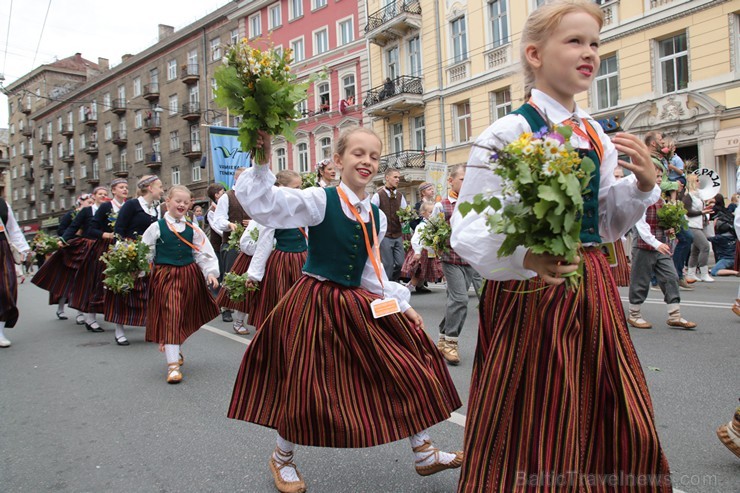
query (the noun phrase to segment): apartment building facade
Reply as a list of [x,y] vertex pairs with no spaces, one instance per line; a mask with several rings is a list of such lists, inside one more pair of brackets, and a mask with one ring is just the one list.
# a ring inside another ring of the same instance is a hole
[[356,0],[259,0],[240,2],[238,10],[229,16],[243,22],[246,37],[251,44],[262,49],[273,47],[278,50],[292,49],[293,62],[290,70],[298,77],[297,82],[304,82],[313,74],[323,72],[325,77],[310,83],[306,100],[298,105],[302,116],[298,123],[295,143],[287,142],[282,136],[276,136],[273,142],[271,165],[275,172],[288,169],[301,173],[315,171],[315,165],[323,159],[331,158],[336,139],[343,128],[362,124],[363,112],[358,96],[366,88],[367,52],[365,40],[359,33],[365,17],[365,2]]
[[[415,198],[415,187],[423,177],[427,162],[466,163],[473,140],[496,119],[504,116],[525,102],[519,55],[521,31],[527,15],[546,0],[481,0],[440,2],[435,0],[371,0],[365,36],[369,43],[369,64],[372,88],[362,96],[367,120],[383,138],[386,151],[380,167],[392,166],[401,169],[408,198]],[[600,52],[603,62],[591,90],[579,97],[578,104],[593,114],[607,131],[621,128],[642,135],[655,128],[677,139],[681,157],[697,159],[700,166],[717,170],[722,175],[722,192],[735,192],[736,152],[740,135],[740,0],[597,0],[605,15]]]
[[[117,177],[128,178],[132,196],[136,181],[145,174],[157,174],[166,186],[182,183],[192,190],[196,199],[204,199],[211,171],[203,157],[207,155],[207,124],[226,124],[226,113],[213,105],[214,72],[221,59],[225,47],[243,37],[238,20],[228,17],[238,7],[232,2],[175,33],[172,27],[160,25],[158,42],[137,55],[126,55],[115,68],[98,67],[100,72],[68,86],[65,90],[43,94],[31,73],[8,87],[11,125],[15,123],[18,129],[15,140],[11,135],[11,179],[13,183],[13,204],[22,224],[38,223],[42,229],[55,229],[61,215],[74,205],[75,197]],[[16,195],[17,188],[24,190]]]

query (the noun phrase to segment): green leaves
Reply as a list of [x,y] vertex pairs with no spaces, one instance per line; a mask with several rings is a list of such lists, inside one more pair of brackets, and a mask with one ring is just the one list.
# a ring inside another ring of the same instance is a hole
[[233,272],[229,272],[224,276],[222,284],[225,290],[226,288],[230,300],[234,302],[241,302],[245,301],[248,292],[258,290],[258,287],[247,287],[248,276],[247,274],[239,275]]
[[425,222],[425,227],[420,234],[420,241],[422,245],[432,248],[438,254],[448,252],[450,248],[449,241],[451,234],[451,228],[449,224],[445,219],[445,215],[441,213],[431,217]]
[[237,224],[236,229],[231,232],[227,245],[227,249],[233,251],[239,251],[240,247],[240,240],[244,232],[245,228],[242,224]]
[[136,279],[141,273],[148,274],[150,270],[149,257],[150,247],[138,239],[128,239],[124,240],[119,238],[117,242],[109,246],[108,250],[99,258],[106,266],[103,272],[104,276],[103,284],[105,288],[117,294],[124,294],[133,289]]
[[668,203],[664,203],[657,211],[658,223],[661,228],[666,229],[674,229],[676,233],[688,229],[688,221],[686,215],[687,211],[681,202]]

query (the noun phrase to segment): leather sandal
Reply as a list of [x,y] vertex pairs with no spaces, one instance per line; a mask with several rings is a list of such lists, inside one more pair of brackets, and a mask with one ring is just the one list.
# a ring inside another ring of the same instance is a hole
[[[439,454],[440,450],[432,445],[431,441],[425,441],[423,444],[412,449],[414,453],[429,453],[422,459],[415,460],[415,467],[417,474],[424,476],[428,476],[444,470],[458,468],[462,465],[463,457],[463,451],[454,452],[455,458],[447,464],[443,463],[439,460]],[[422,466],[418,464],[426,461],[432,455],[434,456],[434,460],[431,464]]]
[[56,313],[56,317],[60,320],[66,320],[68,319],[68,315],[67,317],[64,312],[57,311]]
[[[269,462],[269,466],[273,476],[275,485],[279,492],[284,493],[304,493],[306,490],[305,482],[302,477],[292,459],[293,455],[293,452],[286,453],[278,448],[276,448],[276,453],[284,457],[288,457],[288,460],[278,462],[272,454],[270,457]],[[298,479],[298,481],[289,482],[284,480],[279,472],[285,467],[293,468]]]
[[183,366],[184,362],[184,357],[182,353],[180,351],[178,362],[179,366]]
[[126,346],[130,345],[130,343],[125,336],[119,336],[115,337],[115,338],[117,345],[122,346]]
[[104,332],[104,330],[99,324],[97,327],[93,327],[92,324],[85,323],[85,327],[86,327],[88,331],[99,333],[100,332]]
[[632,318],[628,318],[628,324],[633,327],[635,328],[642,329],[650,329],[653,327],[652,324],[640,317],[636,319]]
[[669,320],[665,321],[668,326],[687,329],[694,329],[697,325],[696,323],[688,321],[682,318],[679,319]]
[[172,384],[177,384],[182,380],[183,376],[180,367],[177,363],[168,364],[167,377],[167,383]]
[[232,326],[233,331],[237,334],[240,335],[247,335],[249,334],[249,330],[242,324],[237,325],[235,322]]

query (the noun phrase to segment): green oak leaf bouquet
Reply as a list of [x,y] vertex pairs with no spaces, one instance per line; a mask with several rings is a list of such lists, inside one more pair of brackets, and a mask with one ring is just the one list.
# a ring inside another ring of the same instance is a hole
[[317,172],[309,172],[301,174],[302,181],[301,185],[301,189],[304,189],[318,186]]
[[237,223],[235,230],[231,232],[227,245],[228,250],[236,251],[240,251],[240,240],[246,228],[241,224]]
[[141,274],[145,275],[150,272],[150,266],[149,259],[150,247],[139,238],[135,239],[119,239],[99,258],[106,266],[103,272],[104,276],[103,284],[105,288],[116,294],[125,294],[132,290],[136,280]]
[[225,290],[226,288],[230,300],[234,302],[243,302],[246,298],[247,293],[251,291],[255,291],[259,289],[258,287],[247,287],[248,276],[247,274],[239,275],[233,272],[229,272],[224,276],[222,284]]
[[674,233],[668,236],[670,240],[676,240],[676,234],[684,230],[688,229],[688,221],[686,216],[687,212],[683,204],[680,202],[670,203],[672,202],[666,202],[657,211],[658,225],[664,229],[673,229]]
[[[558,126],[552,129],[544,127],[537,133],[527,132],[501,149],[493,148],[488,166],[502,181],[502,192],[501,196],[476,195],[471,202],[460,203],[458,209],[463,216],[473,210],[480,214],[485,212],[489,230],[495,234],[502,234],[506,236],[497,254],[499,257],[512,255],[518,246],[524,246],[534,253],[561,256],[572,263],[578,254],[583,206],[582,194],[589,184],[595,164],[589,157],[581,158],[569,142],[573,130],[567,126]],[[581,274],[580,269],[566,278],[568,288],[576,290],[580,283]]]
[[399,218],[402,225],[402,234],[412,234],[410,226],[411,221],[418,218],[417,212],[412,205],[408,205],[405,207],[400,208],[396,213]]
[[59,249],[59,245],[58,244],[59,238],[43,232],[38,232],[33,239],[30,246],[37,254],[44,255],[48,255],[53,253]]
[[433,248],[437,255],[444,253],[449,252],[450,246],[451,229],[450,224],[446,221],[443,212],[434,216],[430,216],[420,234],[420,243],[425,246]]

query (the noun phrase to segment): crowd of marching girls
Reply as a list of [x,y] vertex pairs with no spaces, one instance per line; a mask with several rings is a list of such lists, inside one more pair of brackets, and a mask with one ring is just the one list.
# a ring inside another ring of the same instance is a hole
[[[681,315],[679,289],[697,277],[709,283],[703,240],[686,256],[688,282],[671,255],[673,231],[658,221],[660,208],[683,199],[684,191],[663,186],[663,172],[682,176],[682,165],[663,163],[653,151],[666,143],[651,133],[644,141],[626,132],[608,138],[591,116],[576,105],[574,96],[590,87],[599,66],[598,44],[604,16],[597,4],[583,0],[554,0],[531,13],[522,31],[522,54],[527,100],[519,109],[495,122],[478,137],[467,164],[450,168],[447,197],[435,203],[435,186],[422,182],[410,225],[398,213],[409,208],[398,189],[400,173],[392,168],[385,172],[384,185],[373,194],[367,191],[379,169],[382,141],[366,127],[347,128],[338,136],[333,157],[318,164],[316,186],[303,187],[299,173],[270,170],[271,136],[260,131],[256,144],[268,158],[236,173],[231,191],[218,184],[208,187],[209,206],[193,213],[193,194],[183,185],[165,189],[156,175],[139,178],[132,198],[127,180],[118,179],[79,197],[75,208],[60,223],[58,249],[48,257],[31,282],[48,292],[58,320],[68,319],[67,309],[77,310],[77,322],[91,333],[105,332],[104,323],[112,324],[117,346],[131,345],[125,327],[145,327],[144,338],[164,353],[163,375],[171,385],[183,381],[184,342],[203,325],[220,315],[241,336],[256,330],[239,366],[228,410],[229,418],[262,425],[275,431],[275,449],[265,454],[277,490],[292,493],[307,491],[297,461],[297,446],[363,448],[408,438],[416,473],[425,476],[461,467],[458,492],[539,490],[537,485],[521,484],[521,478],[574,474],[578,481],[565,489],[580,492],[583,478],[596,474],[647,478],[638,491],[672,492],[669,467],[659,438],[649,391],[627,327],[650,328],[640,311],[654,275],[664,293],[669,325],[688,330],[697,326]],[[503,179],[490,169],[490,148],[502,149],[525,134],[554,124],[572,127],[570,142],[581,157],[595,162],[586,193],[576,260],[518,247],[512,255],[498,256],[506,235],[492,230],[485,212],[461,213],[459,203],[472,202],[479,193],[505,196]],[[457,342],[466,319],[471,286],[479,297],[479,332],[462,450],[446,452],[437,448],[429,430],[462,405],[447,368],[460,362]],[[11,346],[4,332],[18,322],[17,289],[12,246],[23,259],[31,253],[8,205],[0,199],[0,260],[4,267],[0,288],[0,347]],[[110,289],[109,273],[101,257],[132,239],[145,247],[147,267],[133,275],[124,290]],[[410,305],[411,293],[423,293],[443,278],[446,282],[446,303],[436,342],[426,334],[424,318]],[[740,411],[717,431],[722,442],[740,457]],[[441,250],[422,240],[435,219],[451,227],[451,237]],[[692,203],[695,184],[688,183],[685,202],[699,229],[706,209]],[[628,315],[623,311],[617,285],[630,285]],[[571,289],[565,279],[579,271],[578,289]],[[631,252],[625,238],[634,227],[637,234]],[[740,315],[740,290],[734,312]]]

